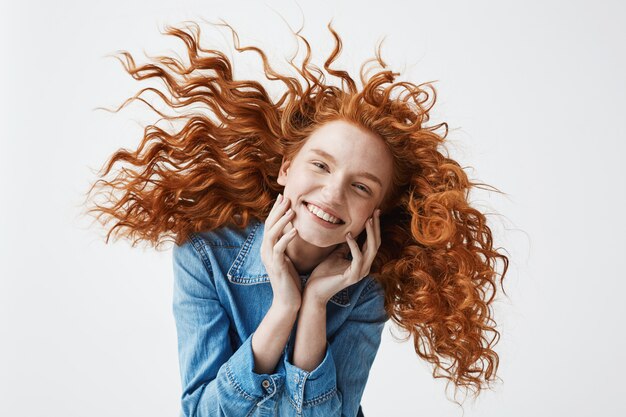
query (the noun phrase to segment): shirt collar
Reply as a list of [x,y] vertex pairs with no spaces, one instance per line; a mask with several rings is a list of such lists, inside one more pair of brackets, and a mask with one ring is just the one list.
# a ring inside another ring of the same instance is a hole
[[[247,233],[245,240],[235,260],[231,266],[227,274],[230,281],[238,284],[249,285],[266,282],[271,282],[261,259],[260,254],[261,244],[263,240],[264,228],[264,223],[252,218],[249,227],[245,229]],[[330,301],[339,306],[346,307],[350,305],[350,298],[348,288],[344,288],[333,296]],[[305,286],[310,274],[300,275],[303,287]]]

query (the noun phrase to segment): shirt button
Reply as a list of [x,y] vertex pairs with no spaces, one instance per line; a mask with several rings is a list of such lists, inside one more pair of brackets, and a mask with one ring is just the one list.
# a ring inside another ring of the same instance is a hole
[[268,388],[270,386],[270,382],[266,379],[262,381],[262,385],[264,388]]

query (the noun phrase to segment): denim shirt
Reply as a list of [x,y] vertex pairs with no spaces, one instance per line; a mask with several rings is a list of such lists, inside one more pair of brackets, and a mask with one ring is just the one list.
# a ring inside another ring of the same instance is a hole
[[[295,366],[291,361],[297,326],[296,321],[273,374],[254,373],[254,357],[251,344],[252,336],[271,306],[273,294],[269,277],[259,255],[265,224],[252,219],[245,229],[228,226],[208,232],[195,233],[184,243],[173,247],[174,294],[173,309],[177,332],[180,372],[182,383],[181,416],[305,416],[309,417],[356,416],[371,367],[380,344],[382,330],[389,317],[385,311],[383,288],[370,275],[335,294],[327,305],[327,339],[325,356],[320,364],[310,372]],[[309,275],[300,275],[304,289]]]

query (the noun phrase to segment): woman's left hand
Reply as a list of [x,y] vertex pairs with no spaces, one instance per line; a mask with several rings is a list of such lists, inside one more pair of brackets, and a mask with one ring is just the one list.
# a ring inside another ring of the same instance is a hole
[[[325,306],[330,299],[339,291],[358,282],[369,274],[371,265],[381,244],[380,219],[379,221],[380,211],[378,208],[372,217],[366,221],[367,239],[363,246],[362,253],[353,237],[349,233],[346,237],[347,242],[340,245],[311,272],[303,293],[303,300],[311,299]],[[346,256],[350,251],[352,255],[352,260],[346,259]]]

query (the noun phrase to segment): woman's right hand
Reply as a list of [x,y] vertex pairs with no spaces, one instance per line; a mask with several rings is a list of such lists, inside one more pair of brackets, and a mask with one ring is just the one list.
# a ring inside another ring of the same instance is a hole
[[297,234],[297,230],[293,228],[284,235],[283,230],[291,220],[293,213],[292,209],[287,210],[291,201],[279,195],[265,222],[264,236],[261,246],[261,258],[269,276],[273,292],[273,304],[292,309],[299,310],[302,300],[302,290],[299,275],[295,267],[285,252],[288,244]]

